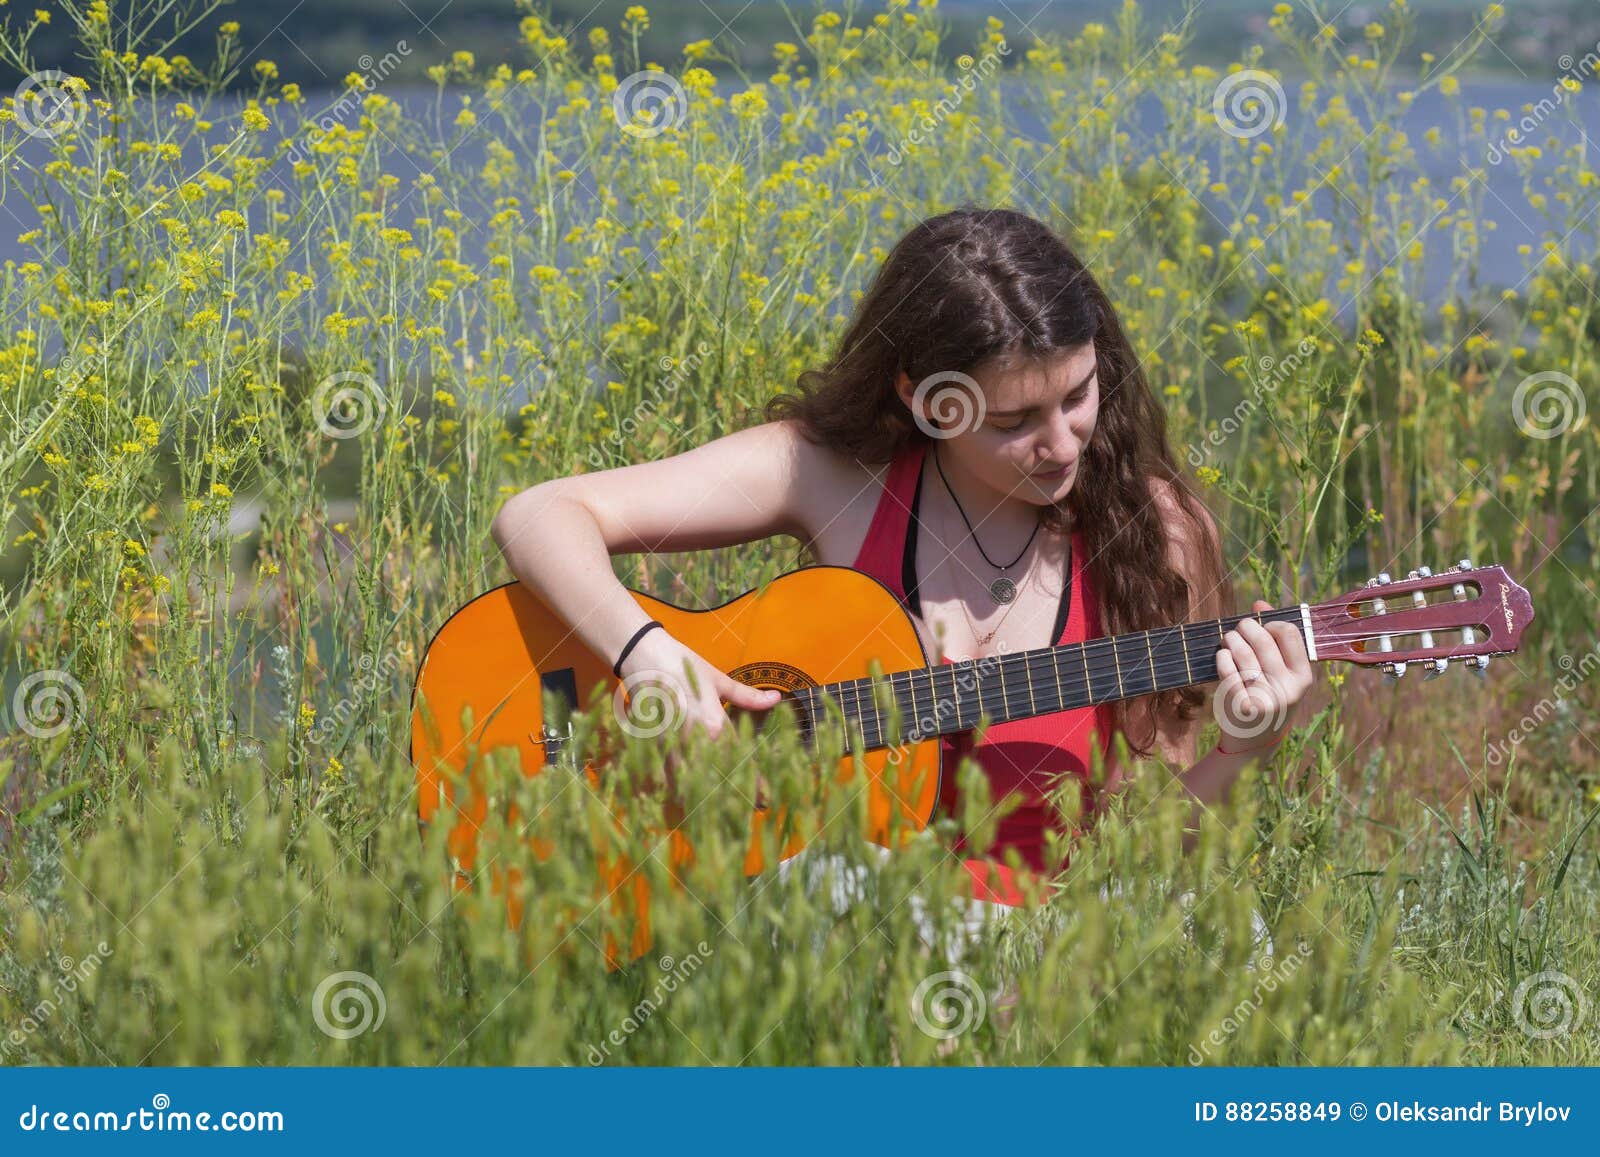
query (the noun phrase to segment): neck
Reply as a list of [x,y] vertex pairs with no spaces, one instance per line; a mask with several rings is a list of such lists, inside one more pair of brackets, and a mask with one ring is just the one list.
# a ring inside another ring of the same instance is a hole
[[[866,750],[969,730],[986,718],[992,723],[1097,705],[1219,679],[1215,658],[1226,632],[1245,619],[1307,623],[1307,609],[1304,604],[1151,630],[890,674],[873,683],[870,678],[823,684],[794,692],[807,708],[801,732],[809,740],[816,729],[815,721],[824,718],[831,733],[843,722],[854,736],[858,730]],[[893,739],[893,716],[899,715],[901,740]]]
[[[927,451],[934,459],[934,473],[941,477],[941,488],[956,509],[953,513],[962,533],[967,529],[961,518],[962,511],[980,537],[986,533],[1003,547],[1014,537],[1028,535],[1041,516],[1038,506],[1012,494],[997,491],[969,475],[956,463],[939,454],[936,443]],[[986,542],[985,547],[992,555],[995,549]]]

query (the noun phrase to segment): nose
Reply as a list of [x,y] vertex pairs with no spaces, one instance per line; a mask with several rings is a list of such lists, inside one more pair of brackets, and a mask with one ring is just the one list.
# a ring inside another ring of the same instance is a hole
[[1067,464],[1075,461],[1079,453],[1078,441],[1066,415],[1057,413],[1045,429],[1043,439],[1037,449],[1038,465],[1042,468],[1046,463]]

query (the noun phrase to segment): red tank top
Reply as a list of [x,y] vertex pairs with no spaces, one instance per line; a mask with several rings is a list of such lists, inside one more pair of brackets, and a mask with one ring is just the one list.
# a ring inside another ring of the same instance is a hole
[[[1063,817],[1049,805],[1047,793],[1062,774],[1075,776],[1081,784],[1084,821],[1092,817],[1098,801],[1089,781],[1092,745],[1097,739],[1109,759],[1112,716],[1109,704],[990,724],[981,743],[974,745],[971,730],[942,737],[944,774],[939,807],[953,815],[961,805],[954,774],[960,757],[967,754],[985,770],[994,800],[1014,794],[1021,797],[1021,806],[1002,819],[991,857],[1014,847],[1023,863],[1038,873],[1059,870],[1064,864],[1046,865],[1044,841],[1047,828],[1065,832]],[[913,613],[920,617],[920,598],[906,587],[915,582],[912,514],[919,502],[921,474],[928,443],[921,441],[908,444],[893,458],[865,540],[852,567],[882,582]],[[1101,635],[1096,605],[1084,575],[1085,548],[1079,531],[1071,535],[1071,574],[1056,621],[1057,645],[1084,641]],[[965,859],[975,898],[1017,906],[1025,900],[1008,868],[994,859]],[[967,845],[964,836],[954,846],[959,853]]]

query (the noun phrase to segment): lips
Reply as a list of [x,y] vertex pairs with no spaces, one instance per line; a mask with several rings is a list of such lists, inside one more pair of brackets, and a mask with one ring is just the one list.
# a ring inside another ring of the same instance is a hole
[[1050,480],[1062,478],[1071,470],[1071,464],[1046,471],[1036,472],[1031,477],[1043,480]]

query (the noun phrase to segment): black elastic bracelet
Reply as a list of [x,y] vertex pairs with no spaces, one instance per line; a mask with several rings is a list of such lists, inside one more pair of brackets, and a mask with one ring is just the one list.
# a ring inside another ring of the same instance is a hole
[[642,636],[651,629],[657,627],[665,627],[659,620],[650,620],[636,632],[622,650],[613,668],[614,673],[618,679],[622,678],[620,668],[623,662]]

